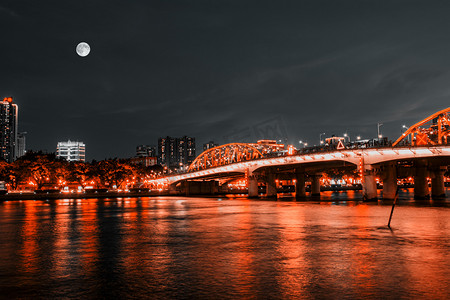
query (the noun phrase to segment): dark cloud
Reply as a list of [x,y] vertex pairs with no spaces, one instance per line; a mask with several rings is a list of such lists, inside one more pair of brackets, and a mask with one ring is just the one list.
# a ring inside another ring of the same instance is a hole
[[14,11],[13,10],[8,8],[9,7],[0,6],[0,15],[4,15],[6,14],[7,16],[14,17],[18,17],[18,14]]
[[[196,137],[200,148],[202,143],[212,139],[222,143],[235,132],[253,131],[262,124],[280,119],[292,144],[301,139],[313,144],[318,142],[320,133],[341,134],[346,131],[354,136],[375,137],[377,122],[383,122],[383,133],[394,139],[399,135],[402,124],[410,125],[438,110],[449,106],[449,89],[450,45],[448,34],[450,20],[446,13],[450,7],[445,1],[121,1],[8,1],[0,6],[0,31],[2,38],[0,88],[1,94],[14,97],[20,108],[20,128],[28,133],[28,148],[54,150],[57,141],[65,139],[82,140],[87,144],[88,158],[124,157],[133,155],[136,144],[155,144],[159,136],[172,135],[176,136],[191,135]],[[75,47],[80,40],[91,44],[91,54],[85,58],[76,56]]]

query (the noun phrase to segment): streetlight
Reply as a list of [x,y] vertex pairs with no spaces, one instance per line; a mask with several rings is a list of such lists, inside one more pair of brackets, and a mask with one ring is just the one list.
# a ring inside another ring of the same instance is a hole
[[361,136],[357,136],[356,139],[359,140],[361,139]]
[[[405,133],[409,128],[408,126],[404,125],[402,125],[402,135],[406,134]],[[409,144],[411,142],[410,139],[411,137],[408,133],[408,140]],[[404,132],[403,130],[404,128]]]
[[382,138],[382,134],[380,134],[380,127],[381,125],[382,127],[383,123],[377,123],[377,135],[380,140]]
[[325,142],[322,140],[322,136],[326,134],[325,133],[321,133],[319,136],[320,143],[321,145]]
[[350,142],[350,137],[346,131],[343,135],[345,137],[343,138],[348,138],[348,142]]
[[306,148],[308,144],[307,143],[302,141],[301,139],[299,142],[299,144],[302,144],[304,149],[305,148]]

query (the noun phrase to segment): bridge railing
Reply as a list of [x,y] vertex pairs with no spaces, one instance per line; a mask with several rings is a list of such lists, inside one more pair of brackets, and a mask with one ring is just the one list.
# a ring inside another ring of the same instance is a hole
[[[351,150],[366,149],[381,149],[403,148],[408,147],[412,149],[434,147],[434,145],[427,145],[413,146],[409,143],[405,142],[398,144],[394,147],[392,147],[392,141],[385,141],[387,142],[373,143],[351,144],[347,143],[343,149],[337,149],[336,146],[323,146],[309,147],[295,150],[294,153],[289,155],[287,152],[276,152],[266,153],[264,157],[258,158],[250,161],[257,161],[283,157],[286,157],[300,155],[306,155],[328,153],[339,151]],[[193,172],[185,171],[180,171],[169,174],[165,174],[158,178],[162,178],[173,175],[180,175],[189,173]],[[213,167],[204,169],[204,170],[213,169],[220,166],[215,166]]]
[[[291,151],[271,151],[271,146],[275,146],[277,150],[279,145],[275,141],[275,145],[255,144],[235,143],[218,146],[217,148],[223,148],[229,146],[238,146],[249,147],[263,156],[253,157],[247,161],[267,159],[278,157],[283,157],[295,155],[302,155],[326,153],[344,150],[371,149],[375,148],[379,149],[396,147],[409,147],[413,148],[424,147],[431,147],[441,145],[450,145],[450,107],[434,114],[410,127],[403,133],[401,137],[394,142],[388,140],[387,137],[375,139],[354,141],[341,144],[343,139],[338,138],[340,144],[334,145],[329,145],[308,147]],[[210,164],[200,170],[211,169],[229,164]],[[195,172],[197,170],[189,171],[190,167],[187,171],[181,172],[175,174],[183,174]],[[258,147],[264,147],[270,147],[260,152]],[[195,161],[206,152],[198,156]],[[206,151],[214,151],[214,148]]]

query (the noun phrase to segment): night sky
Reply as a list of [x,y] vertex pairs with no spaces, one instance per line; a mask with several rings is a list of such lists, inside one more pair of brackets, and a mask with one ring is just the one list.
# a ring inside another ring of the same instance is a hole
[[[0,97],[12,96],[19,107],[20,131],[27,131],[27,149],[55,151],[57,142],[68,139],[86,142],[87,160],[114,157],[132,157],[138,144],[156,144],[159,136],[192,136],[197,138],[197,154],[201,153],[202,143],[212,140],[221,143],[236,141],[253,142],[260,138],[286,139],[297,146],[299,140],[318,145],[320,133],[341,135],[346,131],[352,137],[372,138],[376,136],[378,122],[383,123],[382,134],[394,140],[400,135],[402,124],[410,125],[449,105],[450,91],[450,1],[318,1],[233,1],[229,0],[143,1],[4,1],[0,3]],[[76,54],[75,47],[81,40],[90,44],[92,53],[83,58]]]

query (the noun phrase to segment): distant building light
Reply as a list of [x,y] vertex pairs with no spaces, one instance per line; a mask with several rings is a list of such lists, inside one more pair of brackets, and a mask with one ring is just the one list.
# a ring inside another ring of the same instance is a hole
[[58,142],[57,147],[57,157],[66,159],[68,161],[85,161],[85,143],[81,142],[76,141],[76,142],[68,140],[67,142]]

